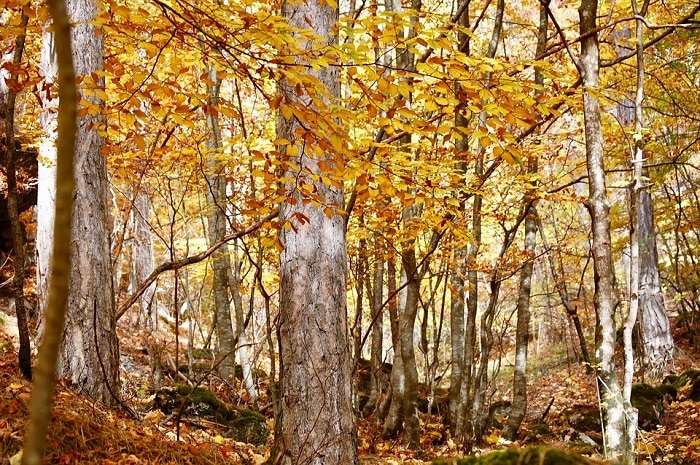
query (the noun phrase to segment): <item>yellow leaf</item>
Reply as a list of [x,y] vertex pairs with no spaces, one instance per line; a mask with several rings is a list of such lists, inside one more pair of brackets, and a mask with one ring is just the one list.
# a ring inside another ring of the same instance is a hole
[[293,116],[293,112],[292,108],[287,105],[282,104],[281,106],[280,104],[280,110],[282,114],[282,115],[285,119],[289,119]]

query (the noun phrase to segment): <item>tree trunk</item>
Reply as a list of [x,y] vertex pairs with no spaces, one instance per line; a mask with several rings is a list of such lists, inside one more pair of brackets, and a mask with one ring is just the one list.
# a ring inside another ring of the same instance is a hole
[[[39,350],[29,406],[29,412],[21,461],[22,465],[40,465],[43,460],[51,414],[51,398],[54,393],[56,370],[69,295],[69,282],[71,270],[71,243],[72,235],[71,218],[74,187],[73,161],[77,129],[77,101],[76,78],[73,67],[70,20],[64,0],[49,0],[48,5],[51,13],[53,34],[44,31],[44,46],[42,56],[42,65],[49,62],[53,73],[46,75],[49,80],[58,75],[58,93],[61,103],[55,118],[44,115],[42,120],[47,136],[57,135],[53,152],[55,164],[54,190],[55,196],[54,214],[55,222],[49,230],[57,232],[53,236],[53,244],[48,246],[53,252],[50,274],[51,282],[44,314],[47,329]],[[54,37],[57,51],[57,61],[52,53],[45,53],[53,49]],[[42,145],[50,145],[46,139]]]
[[[145,281],[154,268],[154,252],[153,241],[148,220],[150,209],[150,198],[148,193],[140,190],[134,193],[135,197],[131,211],[131,228],[133,240],[131,246],[130,276],[129,291],[131,295],[136,291],[139,285]],[[157,307],[154,301],[156,286],[153,282],[143,293],[139,300],[139,312],[138,321],[143,323],[148,330],[155,330],[157,323]]]
[[[469,291],[465,286],[465,281],[468,271],[469,244],[463,244],[454,251],[454,260],[455,264],[450,275],[451,292],[450,313],[451,369],[449,392],[449,424],[451,432],[458,442],[463,442],[459,432],[463,430],[465,415],[465,409],[461,407],[462,403],[461,399],[462,385],[465,381],[465,305]],[[455,126],[457,131],[464,133],[468,132],[469,119],[461,112],[457,112],[455,119]],[[469,138],[463,135],[455,141],[455,148],[458,153],[465,154],[469,152]],[[465,43],[465,50],[461,50],[465,55],[469,56],[469,37],[465,32],[459,31],[457,39],[459,44]],[[469,0],[461,0],[460,3],[467,2],[465,10],[459,20],[460,26],[468,28],[470,19],[468,8]],[[467,163],[462,162],[457,166],[466,183]],[[461,93],[461,86],[458,82],[455,87],[457,96]],[[461,205],[461,211],[466,212],[466,201]]]
[[[320,154],[311,149],[322,136],[306,132],[296,117],[286,118],[279,114],[277,126],[278,137],[286,139],[291,145],[279,147],[284,161],[289,161],[283,178],[294,181],[285,183],[287,200],[282,203],[279,216],[281,225],[279,342],[280,348],[280,413],[271,460],[274,464],[295,465],[358,464],[356,434],[352,401],[352,386],[346,303],[346,248],[344,219],[338,214],[326,215],[323,207],[341,208],[343,201],[342,187],[330,186],[317,179],[323,165],[339,170],[343,163],[342,154]],[[308,0],[301,2],[283,2],[282,13],[292,27],[312,30],[332,46],[337,43],[338,8],[325,1]],[[307,71],[325,87],[324,95],[329,95],[322,109],[312,102],[307,91],[282,78],[278,88],[283,102],[325,114],[333,99],[339,96],[338,69],[327,66]],[[322,204],[318,205],[303,197],[300,184],[312,190]],[[295,61],[305,69],[308,65],[302,56],[297,56]],[[307,43],[302,49],[316,48],[318,44]],[[317,88],[315,98],[322,98]]]
[[[524,203],[531,203],[530,210],[525,220],[525,228],[524,251],[528,256],[527,262],[523,266],[521,270],[519,292],[517,303],[516,346],[516,355],[514,368],[512,408],[507,423],[502,432],[502,436],[510,441],[515,440],[518,430],[527,410],[527,359],[529,338],[531,282],[533,273],[537,231],[538,225],[537,212],[534,204],[536,197],[535,188],[528,190],[525,196]],[[549,0],[544,0],[540,6],[540,13],[538,29],[538,39],[535,55],[535,59],[544,54],[546,50]],[[528,158],[527,173],[533,184],[537,178],[538,168],[538,159],[533,156]],[[537,68],[535,74],[535,82],[541,86],[544,82],[544,77]]]
[[639,295],[639,323],[641,330],[644,363],[647,370],[652,376],[658,376],[664,373],[668,364],[672,359],[674,348],[674,343],[661,289],[654,222],[652,199],[647,189],[643,188],[639,193],[638,202],[638,229],[640,245],[639,254],[639,282],[640,286]]
[[372,282],[371,303],[372,318],[371,349],[371,363],[370,388],[369,397],[364,409],[364,414],[367,415],[376,409],[380,402],[383,391],[383,387],[385,380],[385,374],[383,368],[383,337],[384,333],[383,328],[384,323],[383,310],[384,265],[383,250],[380,246],[383,242],[382,238],[377,234],[375,237],[375,247],[378,249],[377,258],[374,264],[374,277]]
[[[20,223],[18,203],[18,191],[16,171],[16,163],[17,147],[15,143],[14,130],[16,92],[6,85],[3,78],[0,88],[0,113],[5,112],[4,125],[4,138],[6,153],[7,201],[8,216],[11,224],[12,240],[14,252],[14,264],[13,292],[18,329],[19,343],[18,364],[23,375],[28,381],[32,380],[31,349],[24,292],[25,269],[26,265],[25,234]],[[13,59],[13,64],[20,65],[24,50],[25,34],[21,34],[16,38]],[[28,16],[22,13],[20,27],[26,27],[28,23]],[[16,80],[18,76],[13,74],[11,78]]]
[[[103,141],[97,130],[104,123],[100,109],[103,103],[91,88],[84,88],[83,96],[91,105],[86,115],[79,117],[74,159],[75,175],[75,190],[73,203],[70,290],[63,341],[60,353],[58,375],[67,377],[70,383],[103,403],[115,405],[119,391],[119,353],[116,328],[109,241],[108,192],[106,165],[101,152]],[[93,2],[85,0],[71,0],[66,7],[74,25],[71,34],[74,45],[73,59],[77,76],[88,76],[103,69],[103,37],[91,23],[97,11]],[[41,156],[38,206],[40,229],[37,246],[39,251],[39,300],[44,310],[48,287],[47,274],[50,257],[50,239],[53,235],[51,214],[55,200],[56,168],[51,167],[57,151],[49,143],[42,144]],[[51,79],[55,75],[54,52],[53,39],[46,33],[42,60],[46,78]],[[51,134],[52,118],[47,107],[42,117],[44,126]],[[104,88],[104,79],[100,76],[93,85]]]
[[[519,291],[517,303],[517,316],[515,348],[516,352],[514,368],[513,391],[513,399],[511,411],[507,423],[502,432],[504,438],[512,441],[516,438],[518,430],[527,410],[527,359],[529,336],[530,314],[530,298],[537,230],[536,211],[533,204],[525,221],[525,240],[524,251],[529,257],[527,262],[523,265],[521,270]],[[533,157],[528,160],[528,173],[537,173],[537,159]]]
[[[211,264],[213,272],[212,290],[216,315],[216,330],[218,346],[217,361],[220,375],[228,383],[233,383],[235,376],[235,355],[236,343],[233,331],[229,293],[229,279],[228,275],[231,265],[228,244],[223,244],[212,256]],[[207,142],[207,148],[209,152],[207,156],[207,204],[208,212],[207,219],[209,245],[217,242],[226,235],[227,222],[226,211],[227,200],[226,193],[226,178],[223,165],[218,161],[219,152],[222,148],[221,133],[215,111],[211,111],[206,114],[208,128],[210,132]],[[218,105],[220,82],[217,71],[214,65],[210,63],[208,92],[210,105],[214,108]]]
[[419,302],[420,284],[420,279],[416,265],[415,251],[412,245],[402,252],[402,270],[403,277],[408,283],[404,290],[405,294],[400,307],[401,316],[400,320],[401,356],[404,372],[403,418],[404,422],[404,439],[409,448],[416,449],[420,446],[420,436],[417,402],[418,375],[415,356],[414,337],[415,324]]
[[615,370],[615,347],[616,331],[614,317],[617,303],[611,245],[609,208],[605,176],[602,126],[600,104],[598,99],[599,57],[598,35],[596,30],[597,0],[582,0],[579,8],[581,43],[581,56],[578,65],[583,82],[584,123],[587,165],[589,182],[589,197],[586,205],[591,216],[592,226],[592,250],[594,265],[595,296],[594,301],[597,319],[596,332],[596,366],[601,406],[603,413],[605,451],[608,458],[619,459],[632,456],[635,450],[628,450],[626,440],[628,427],[625,415],[622,392],[620,388]]

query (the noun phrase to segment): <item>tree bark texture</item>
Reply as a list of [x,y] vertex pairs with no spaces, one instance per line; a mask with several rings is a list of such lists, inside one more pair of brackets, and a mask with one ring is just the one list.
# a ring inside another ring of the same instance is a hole
[[[229,280],[228,276],[231,266],[228,244],[223,244],[212,256],[211,264],[213,272],[212,288],[216,317],[216,331],[218,346],[217,362],[220,374],[227,383],[232,383],[235,376],[235,352],[236,346],[232,323],[229,293]],[[215,244],[225,236],[227,227],[226,207],[227,203],[226,190],[226,178],[222,164],[218,161],[219,151],[222,147],[221,134],[217,117],[213,111],[206,115],[208,128],[210,132],[207,142],[207,148],[209,152],[207,156],[207,221],[209,245]],[[220,82],[216,68],[210,63],[209,78],[212,84],[208,84],[209,102],[214,109],[218,105]]]
[[[98,132],[98,126],[104,122],[102,114],[88,115],[79,118],[74,164],[76,177],[72,226],[75,238],[71,245],[72,266],[71,273],[71,290],[60,360],[60,375],[68,377],[73,384],[94,398],[107,404],[115,405],[116,401],[113,395],[119,393],[119,352],[116,327],[110,254],[110,222],[107,211],[108,201],[108,188],[106,163],[101,153],[103,138]],[[97,12],[94,2],[87,0],[68,0],[68,11],[73,22],[72,37],[74,47],[73,58],[77,76],[87,76],[103,70],[104,55],[103,36],[91,23]],[[97,97],[85,94],[85,98],[100,108],[104,103]],[[104,87],[104,78],[98,78],[97,85]]]
[[[115,404],[115,397],[119,392],[119,352],[115,324],[115,313],[109,244],[108,191],[106,165],[101,153],[103,141],[97,130],[103,119],[99,111],[79,117],[74,159],[75,180],[72,225],[74,239],[71,244],[71,272],[69,300],[59,362],[59,376],[64,376],[77,388],[104,403]],[[72,0],[66,5],[73,24],[71,35],[74,45],[73,59],[76,75],[88,76],[104,68],[103,38],[91,23],[97,11],[93,2],[85,0]],[[52,229],[56,174],[51,165],[55,159],[55,150],[49,142],[42,145],[41,155],[46,157],[40,166],[39,219],[38,247],[39,251],[39,281],[38,288],[40,304],[46,303],[47,275]],[[45,34],[46,43],[42,59],[46,78],[51,79],[55,74],[55,65],[51,64],[55,52],[52,40]],[[94,106],[92,110],[101,108],[103,103],[86,88],[83,97]],[[104,86],[104,79],[98,76],[95,85]],[[50,131],[52,123],[45,119],[44,126]],[[51,118],[48,107],[42,118]],[[48,106],[56,104],[49,101]]]
[[597,96],[599,77],[599,53],[598,38],[596,30],[597,0],[582,0],[579,8],[581,43],[581,53],[579,67],[583,82],[584,126],[589,188],[587,207],[591,216],[592,226],[592,252],[594,264],[594,274],[595,290],[594,303],[597,317],[596,336],[596,366],[604,427],[604,442],[607,458],[621,459],[635,452],[627,450],[627,425],[622,393],[615,370],[615,348],[616,332],[614,316],[617,305],[616,289],[611,248],[609,205],[605,177],[603,141],[600,104]]
[[661,376],[672,359],[675,346],[671,331],[671,326],[666,311],[662,294],[658,263],[658,255],[654,225],[654,220],[652,198],[647,189],[643,188],[639,192],[638,203],[639,265],[639,324],[641,331],[644,365],[651,376]]
[[[323,207],[307,201],[298,186],[300,182],[312,187],[325,206],[342,208],[343,198],[342,188],[326,184],[313,177],[321,173],[320,161],[332,165],[343,162],[330,154],[318,155],[303,139],[306,134],[313,142],[320,136],[307,133],[295,118],[286,119],[280,114],[277,127],[278,137],[288,140],[298,151],[290,154],[287,147],[281,147],[282,157],[291,161],[299,168],[288,168],[284,176],[291,181],[285,183],[287,199],[280,207],[281,232],[279,341],[280,351],[280,417],[271,458],[273,463],[281,465],[358,464],[356,433],[352,401],[352,386],[346,303],[347,262],[344,219],[338,214],[327,216]],[[322,0],[308,0],[301,2],[283,2],[282,13],[293,27],[313,30],[319,37],[328,38],[328,45],[337,43],[338,8]],[[324,67],[317,71],[309,70],[325,88],[329,100],[339,96],[338,70],[332,67]],[[325,111],[315,107],[305,92],[298,95],[293,85],[284,78],[279,81],[279,90],[284,101],[298,104],[313,111]],[[297,63],[305,64],[304,56],[296,56]],[[307,44],[309,50],[318,45]]]

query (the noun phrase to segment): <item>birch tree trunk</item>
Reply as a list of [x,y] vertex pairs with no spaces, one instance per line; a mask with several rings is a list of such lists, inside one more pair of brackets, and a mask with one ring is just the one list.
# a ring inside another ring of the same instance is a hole
[[[66,378],[77,388],[103,403],[115,405],[119,391],[119,350],[117,341],[109,242],[108,191],[106,164],[101,152],[103,139],[97,131],[104,122],[101,110],[103,103],[90,89],[83,89],[83,97],[92,105],[86,115],[79,117],[74,161],[75,177],[75,190],[73,203],[70,288],[65,327],[60,354],[58,375]],[[56,150],[52,142],[53,115],[46,107],[41,121],[50,138],[41,145],[40,156],[38,212],[39,231],[37,242],[39,263],[38,290],[41,309],[45,308],[48,285],[48,265],[51,259],[50,255],[56,180],[55,167]],[[77,76],[88,76],[103,69],[103,37],[91,23],[97,12],[96,6],[90,0],[69,0],[67,8],[73,24],[71,35],[74,46],[73,59]],[[53,39],[49,33],[45,31],[42,65],[47,80],[53,80],[56,72]],[[104,87],[104,79],[99,76],[95,86]],[[58,102],[54,100],[47,105],[53,106]]]
[[[298,465],[358,464],[356,432],[352,402],[352,386],[346,303],[347,260],[344,220],[340,214],[326,215],[323,207],[343,208],[343,188],[325,184],[315,177],[322,172],[320,162],[340,170],[341,154],[320,154],[312,150],[318,135],[307,132],[296,118],[285,119],[280,113],[277,125],[278,137],[286,139],[291,145],[281,147],[282,158],[290,161],[284,174],[287,199],[280,206],[280,220],[281,224],[279,344],[280,348],[280,418],[276,426],[275,444],[271,453],[271,462],[275,464]],[[282,14],[294,28],[310,29],[330,45],[337,44],[338,8],[323,0],[306,0],[301,2],[286,1],[282,5]],[[328,107],[339,94],[338,69],[327,66],[317,70],[307,69],[325,89],[316,89],[317,96]],[[295,93],[295,85],[282,77],[278,88],[284,102],[317,112],[326,110],[315,106],[306,91]],[[322,205],[305,201],[300,184],[312,189]],[[306,69],[307,63],[303,55],[294,59]],[[311,50],[319,45],[308,43],[305,48]]]

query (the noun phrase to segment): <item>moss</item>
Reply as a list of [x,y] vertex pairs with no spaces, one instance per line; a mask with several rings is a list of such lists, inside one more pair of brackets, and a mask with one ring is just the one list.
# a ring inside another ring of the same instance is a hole
[[578,465],[587,465],[598,463],[580,455],[544,446],[538,446],[525,449],[510,449],[477,456],[473,456],[458,460],[437,460],[433,461],[433,465]]
[[219,399],[212,392],[200,387],[194,388],[190,386],[180,384],[173,387],[167,387],[158,391],[154,405],[165,413],[181,412],[186,416],[198,417],[224,425],[229,428],[226,435],[240,442],[245,442],[257,445],[266,444],[270,431],[264,416],[251,410],[230,407]]
[[663,396],[665,401],[669,402],[674,401],[677,397],[677,388],[670,384],[662,384],[658,386],[657,385],[656,390],[659,391]]
[[645,383],[637,383],[632,386],[631,399],[631,404],[638,409],[638,421],[640,428],[647,430],[655,428],[658,424],[664,409],[664,392]]
[[685,386],[693,384],[696,380],[700,379],[700,370],[691,369],[687,370],[679,375],[673,383],[674,386],[679,389]]
[[212,350],[207,348],[195,348],[193,349],[192,350],[192,355],[194,359],[203,360],[214,360],[214,354]]
[[534,433],[540,436],[544,436],[549,434],[551,433],[551,429],[547,424],[539,420],[532,424],[531,428]]
[[566,409],[564,412],[566,419],[569,425],[576,430],[585,432],[601,430],[601,425],[600,412],[597,406],[594,407],[586,405],[576,405],[572,408]]
[[242,415],[238,418],[228,422],[229,429],[225,436],[233,438],[237,441],[244,442],[256,445],[262,445],[266,444],[269,436],[270,430],[263,416],[257,413],[246,409],[242,409],[238,412]]

